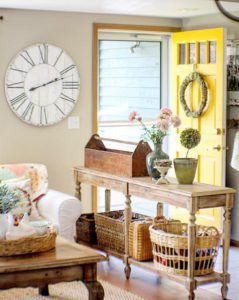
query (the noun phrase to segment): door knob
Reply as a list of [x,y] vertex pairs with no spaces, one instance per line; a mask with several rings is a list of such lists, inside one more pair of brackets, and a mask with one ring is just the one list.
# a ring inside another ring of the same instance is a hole
[[221,146],[219,145],[215,146],[214,146],[210,148],[207,148],[207,151],[215,151],[213,150],[220,151],[221,150]]
[[219,135],[221,135],[222,131],[220,128],[216,128],[215,130],[214,128],[214,134]]

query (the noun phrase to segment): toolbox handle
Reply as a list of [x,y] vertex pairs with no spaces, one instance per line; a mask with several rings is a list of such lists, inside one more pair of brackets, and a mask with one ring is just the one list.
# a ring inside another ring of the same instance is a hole
[[105,141],[120,143],[124,144],[135,145],[135,146],[139,144],[136,142],[128,141],[120,140],[109,138],[101,137],[97,136],[93,137],[98,140]]

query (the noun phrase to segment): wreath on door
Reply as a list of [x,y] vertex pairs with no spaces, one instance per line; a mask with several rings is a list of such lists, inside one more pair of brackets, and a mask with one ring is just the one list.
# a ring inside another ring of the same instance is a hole
[[[184,79],[180,87],[180,101],[185,113],[188,117],[198,118],[204,112],[207,107],[208,101],[208,89],[207,84],[199,73],[195,71],[193,71]],[[187,104],[185,97],[185,93],[187,88],[195,79],[198,83],[200,88],[200,103],[198,109],[195,111],[191,111]]]

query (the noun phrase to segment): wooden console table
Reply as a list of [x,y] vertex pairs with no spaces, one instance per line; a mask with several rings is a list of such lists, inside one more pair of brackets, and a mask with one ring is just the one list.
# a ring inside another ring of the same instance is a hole
[[[125,252],[124,257],[126,278],[129,279],[131,269],[129,264],[135,264],[144,268],[157,272],[182,284],[184,284],[188,291],[188,299],[193,300],[195,297],[194,290],[200,285],[213,282],[221,282],[222,286],[221,291],[222,295],[222,299],[226,299],[228,290],[228,285],[230,278],[228,271],[228,259],[230,243],[231,229],[231,210],[233,206],[233,202],[235,190],[233,189],[198,183],[191,185],[180,185],[176,184],[162,185],[157,185],[153,183],[149,177],[131,178],[115,176],[110,174],[97,171],[88,168],[80,167],[74,167],[74,175],[76,186],[76,195],[81,201],[81,183],[86,183],[95,186],[104,187],[106,190],[106,206],[109,211],[110,207],[110,195],[109,191],[112,189],[123,193],[125,197]],[[189,255],[188,276],[181,276],[165,273],[154,268],[153,262],[139,262],[129,257],[128,246],[128,240],[129,226],[131,218],[131,195],[137,196],[160,203],[158,211],[162,211],[162,203],[166,203],[187,209],[189,213],[188,231],[189,235],[188,241]],[[217,207],[224,207],[223,234],[223,252],[222,273],[215,272],[211,274],[203,276],[194,276],[196,244],[196,213],[199,209],[214,208]]]

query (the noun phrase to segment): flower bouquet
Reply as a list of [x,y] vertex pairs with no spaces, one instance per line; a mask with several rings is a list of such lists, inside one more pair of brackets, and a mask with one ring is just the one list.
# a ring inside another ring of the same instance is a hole
[[142,117],[135,111],[131,112],[129,116],[129,121],[131,122],[138,121],[142,126],[143,131],[142,138],[145,141],[151,141],[154,145],[154,151],[148,154],[146,158],[146,163],[149,176],[154,180],[158,180],[160,178],[160,174],[158,170],[154,166],[154,161],[162,159],[169,159],[168,155],[162,151],[162,144],[164,139],[167,135],[170,127],[178,128],[180,126],[181,122],[180,118],[173,114],[172,110],[168,108],[162,108],[160,111],[158,116],[153,124],[147,127],[143,121]]

